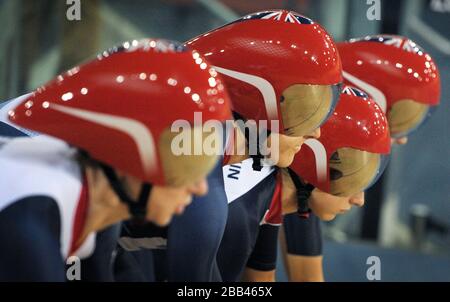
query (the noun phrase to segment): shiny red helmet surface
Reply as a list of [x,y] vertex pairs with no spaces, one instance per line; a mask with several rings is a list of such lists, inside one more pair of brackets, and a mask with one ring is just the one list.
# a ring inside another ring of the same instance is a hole
[[418,127],[428,115],[430,107],[438,105],[440,98],[440,78],[438,68],[430,55],[414,42],[405,37],[393,35],[376,35],[358,39],[353,39],[348,42],[337,43],[344,70],[344,79],[346,83],[353,85],[367,92],[382,108],[388,116],[391,128],[391,134],[398,136],[406,135]]
[[10,121],[21,126],[59,138],[89,153],[91,157],[112,166],[138,178],[156,184],[164,184],[166,180],[161,166],[161,158],[159,142],[163,131],[169,129],[175,120],[184,120],[192,124],[194,120],[194,112],[201,113],[203,122],[210,120],[224,121],[231,118],[228,96],[218,75],[202,57],[199,53],[174,42],[154,39],[146,39],[139,41],[127,42],[120,46],[105,52],[92,61],[74,68],[41,87],[10,113]]
[[[333,177],[330,173],[331,162],[334,160],[338,150],[356,150],[365,151],[374,154],[388,154],[390,151],[390,138],[387,120],[380,107],[363,92],[360,90],[350,86],[346,86],[343,91],[338,105],[330,117],[321,128],[321,135],[319,139],[308,139],[302,147],[301,151],[297,154],[290,168],[306,181],[326,192],[330,192],[330,182]],[[381,165],[377,169],[376,173],[382,173]],[[349,163],[352,163],[352,159],[348,157]],[[350,152],[346,151],[347,157]]]
[[[254,13],[221,27],[189,40],[187,44],[202,53],[218,72],[224,75],[224,79],[231,98],[233,110],[244,118],[257,121],[264,120],[283,120],[280,110],[280,103],[284,91],[295,84],[316,85],[336,85],[342,82],[341,64],[338,52],[334,42],[330,35],[318,24],[308,18],[291,11],[281,10],[273,10]],[[327,114],[336,102],[338,98],[334,98],[328,105]]]

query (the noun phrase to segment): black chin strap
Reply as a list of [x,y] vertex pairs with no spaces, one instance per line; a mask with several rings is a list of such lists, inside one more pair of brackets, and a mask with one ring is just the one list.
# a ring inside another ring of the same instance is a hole
[[147,211],[147,205],[149,197],[151,192],[152,186],[150,183],[142,183],[141,190],[139,196],[137,200],[133,200],[124,189],[123,184],[118,177],[116,173],[113,168],[109,166],[104,164],[100,164],[100,165],[112,188],[117,195],[121,201],[127,205],[130,213],[135,220],[145,220],[146,215]]
[[[261,171],[262,169],[262,164],[261,162],[264,157],[265,156],[261,155],[260,148],[261,144],[260,140],[260,136],[258,133],[256,144],[256,155],[250,155],[250,156],[253,160],[252,166],[253,170],[257,171]],[[250,150],[250,146],[248,145],[250,141],[249,136],[249,130],[247,127],[245,130],[245,138],[248,146],[249,152]],[[266,139],[270,134],[270,130],[266,130],[267,134]]]
[[308,218],[311,211],[308,205],[308,201],[310,197],[311,193],[315,187],[311,184],[307,184],[303,182],[300,178],[292,169],[289,168],[287,169],[294,184],[296,188],[297,201],[298,207],[297,213],[300,217],[304,218]]
[[[253,160],[252,168],[256,171],[261,171],[262,169],[262,164],[261,162],[264,157],[265,156],[261,155],[260,148],[260,143],[259,134],[258,132],[256,147],[256,155],[250,155],[250,158],[254,159]],[[250,153],[250,148],[249,144],[250,140],[249,135],[249,129],[240,127],[242,132],[244,132],[244,134],[246,141],[247,147]],[[241,120],[245,122],[247,120],[246,119],[236,112],[233,111],[232,113],[235,120]],[[267,134],[266,139],[269,135],[271,130],[266,130]],[[239,127],[242,124],[238,124]]]

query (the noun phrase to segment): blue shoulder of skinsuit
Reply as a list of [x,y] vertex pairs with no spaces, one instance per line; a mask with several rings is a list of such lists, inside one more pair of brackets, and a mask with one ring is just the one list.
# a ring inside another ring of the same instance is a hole
[[9,137],[7,138],[21,137],[28,136],[27,134],[12,126],[8,124],[1,121],[0,122],[0,137]]
[[0,137],[6,137],[10,138],[28,136],[33,137],[39,135],[39,133],[17,126],[11,123],[8,118],[8,112],[19,104],[28,97],[30,93],[6,101],[0,102]]

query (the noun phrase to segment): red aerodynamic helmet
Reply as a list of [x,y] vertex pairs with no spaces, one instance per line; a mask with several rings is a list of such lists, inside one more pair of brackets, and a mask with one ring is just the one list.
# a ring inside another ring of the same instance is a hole
[[338,48],[341,56],[344,72],[345,82],[356,86],[365,91],[382,107],[388,118],[392,136],[397,137],[404,136],[419,127],[430,113],[430,107],[438,105],[440,97],[440,78],[438,68],[429,54],[412,41],[402,36],[388,35],[376,35],[358,39],[353,39],[348,42],[338,43]]
[[342,81],[341,64],[338,52],[332,38],[321,26],[310,19],[291,11],[281,10],[274,10],[254,13],[221,27],[189,40],[186,44],[202,53],[218,72],[224,75],[224,80],[232,102],[232,110],[245,120],[267,121],[270,130],[270,121],[280,121],[280,132],[290,135],[301,136],[311,133],[324,121],[338,100],[339,94],[339,85]]
[[59,138],[88,153],[92,158],[144,181],[154,184],[178,184],[184,173],[187,178],[206,173],[214,166],[217,156],[175,156],[170,149],[173,134],[170,128],[174,121],[181,120],[194,125],[194,112],[201,113],[203,122],[213,120],[223,122],[231,118],[228,96],[221,83],[220,77],[210,67],[204,58],[202,64],[198,64],[199,53],[175,42],[155,39],[146,39],[127,43],[105,52],[92,61],[74,68],[38,89],[14,110],[10,112],[10,120],[17,125]]
[[339,103],[333,113],[321,128],[321,135],[319,139],[307,139],[301,150],[296,156],[290,168],[303,179],[323,191],[340,196],[351,196],[366,189],[377,180],[385,168],[390,150],[390,137],[387,119],[379,106],[362,91],[347,85],[341,95]]

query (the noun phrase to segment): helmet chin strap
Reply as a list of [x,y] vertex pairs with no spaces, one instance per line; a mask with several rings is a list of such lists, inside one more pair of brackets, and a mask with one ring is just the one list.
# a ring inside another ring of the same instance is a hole
[[109,182],[111,187],[116,194],[119,198],[121,202],[125,203],[128,207],[129,211],[132,216],[133,220],[144,221],[146,216],[147,210],[147,205],[149,197],[153,186],[149,183],[142,182],[140,193],[137,200],[133,200],[124,188],[123,183],[118,177],[114,169],[108,165],[101,163],[100,165],[104,174],[107,178]]
[[[265,156],[261,155],[260,148],[260,141],[259,137],[260,137],[259,133],[258,133],[256,145],[256,154],[254,155],[250,155],[250,158],[254,159],[253,160],[252,168],[256,171],[261,171],[262,169],[262,164],[261,162],[264,157]],[[240,129],[244,134],[246,141],[247,147],[249,151],[251,150],[249,145],[250,139],[249,134],[250,132],[248,128],[243,128],[241,124],[238,125]],[[245,122],[248,120],[246,119],[236,112],[233,111],[232,113],[235,120],[241,120]],[[270,134],[270,130],[267,129],[268,133],[266,137]]]
[[298,207],[297,214],[302,218],[308,218],[311,211],[308,205],[308,201],[310,197],[311,193],[315,187],[311,184],[308,184],[302,181],[300,177],[291,169],[287,168],[290,176],[296,188],[296,192],[297,202]]
[[[260,135],[258,134],[257,138],[256,147],[256,154],[254,155],[250,155],[250,156],[253,160],[252,166],[253,170],[257,171],[261,171],[262,169],[262,164],[261,162],[264,158],[260,151],[261,145],[260,139]],[[249,130],[247,127],[245,130],[245,136],[247,143],[248,145],[249,143]],[[266,138],[270,135],[270,130],[266,129],[267,133]],[[250,147],[247,148],[250,150]]]

